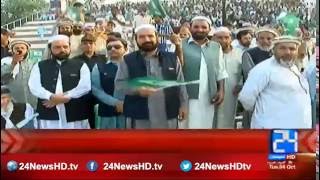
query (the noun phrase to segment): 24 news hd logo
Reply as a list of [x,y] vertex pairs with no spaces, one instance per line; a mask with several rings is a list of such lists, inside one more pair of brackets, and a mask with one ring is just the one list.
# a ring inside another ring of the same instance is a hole
[[296,130],[273,130],[271,136],[271,152],[268,157],[269,161],[278,161],[293,160],[295,159],[295,155],[298,151],[298,131]]

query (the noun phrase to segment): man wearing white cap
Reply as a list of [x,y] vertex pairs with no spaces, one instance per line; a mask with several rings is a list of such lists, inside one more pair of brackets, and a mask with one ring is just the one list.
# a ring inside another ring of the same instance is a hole
[[280,128],[282,129],[311,128],[312,124],[311,111],[311,102],[309,92],[308,80],[302,75],[294,63],[300,42],[297,38],[290,36],[283,36],[275,40],[273,49],[274,53],[274,56],[260,63],[251,70],[242,90],[239,95],[239,99],[245,109],[248,110],[253,111],[251,123],[251,129],[267,129]]
[[7,87],[11,89],[11,94],[15,101],[19,103],[28,103],[35,107],[36,105],[36,99],[30,92],[27,85],[29,78],[31,70],[34,64],[29,58],[30,45],[28,42],[21,40],[13,40],[9,45],[13,54],[13,56],[4,57],[1,61],[1,84],[7,85]]
[[139,50],[131,53],[124,57],[124,61],[120,62],[115,80],[115,94],[125,94],[124,103],[124,115],[129,118],[129,122],[127,123],[127,127],[131,127],[137,129],[162,128],[167,129],[176,129],[178,124],[177,120],[183,120],[187,117],[186,111],[187,107],[187,94],[184,86],[166,88],[164,89],[157,89],[149,87],[139,87],[135,89],[128,87],[126,82],[139,77],[151,77],[165,80],[184,81],[180,62],[175,54],[170,52],[160,51],[158,49],[159,42],[155,27],[150,24],[137,27],[135,37]]
[[232,39],[231,37],[232,35],[230,30],[226,27],[218,27],[214,33],[214,39],[219,42],[222,48],[223,52],[223,58],[225,65],[226,70],[228,74],[228,78],[225,79],[225,93],[224,100],[221,104],[216,110],[215,120],[217,124],[216,128],[228,128],[233,129],[235,126],[235,118],[237,106],[237,96],[240,90],[240,86],[242,85],[241,62],[242,51],[237,48],[233,48],[231,44]]
[[272,55],[272,51],[271,53],[272,47],[272,42],[274,38],[278,36],[278,33],[274,30],[270,28],[262,27],[256,31],[257,45],[257,47],[249,49],[243,53],[242,60],[242,65],[244,77],[244,81],[246,79],[250,70],[256,65],[264,60],[269,59]]
[[183,55],[185,63],[183,67],[183,72],[185,76],[185,80],[188,81],[199,80],[200,84],[187,85],[187,87],[189,98],[189,107],[188,128],[197,129],[209,129],[217,127],[214,121],[214,114],[216,107],[220,105],[223,101],[224,95],[224,81],[228,76],[223,59],[223,54],[221,46],[217,43],[208,39],[207,37],[210,30],[211,22],[208,18],[199,16],[192,19],[191,30],[192,37],[182,40]]
[[31,91],[34,96],[38,97],[37,111],[39,114],[38,128],[43,129],[85,129],[89,128],[89,124],[88,120],[89,110],[87,100],[83,97],[91,90],[90,71],[86,64],[84,62],[75,60],[69,60],[70,51],[69,38],[64,35],[56,35],[49,40],[49,46],[52,54],[50,59],[41,61],[33,67],[28,84]]

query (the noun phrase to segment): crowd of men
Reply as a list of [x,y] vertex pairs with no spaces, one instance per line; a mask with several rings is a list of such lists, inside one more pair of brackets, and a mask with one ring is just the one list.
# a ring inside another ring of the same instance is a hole
[[[237,127],[236,116],[241,115],[242,128],[262,129],[279,128],[313,128],[318,121],[316,90],[318,69],[315,46],[310,31],[297,32],[297,36],[287,36],[272,27],[272,21],[267,20],[256,27],[252,18],[237,28],[217,25],[210,15],[220,6],[209,6],[210,2],[194,2],[192,9],[182,8],[188,12],[177,11],[192,17],[176,27],[166,23],[165,17],[155,16],[151,18],[145,14],[144,6],[134,5],[142,8],[133,19],[133,32],[131,36],[122,31],[129,26],[121,20],[120,9],[104,7],[111,14],[111,18],[96,17],[95,23],[73,22],[66,18],[60,18],[58,24],[58,33],[50,38],[44,59],[37,63],[29,61],[30,44],[23,40],[10,40],[10,31],[1,28],[1,128],[72,129],[150,129],[211,129],[215,128],[232,129]],[[159,89],[147,86],[141,87],[131,87],[130,82],[137,78],[152,77],[160,80],[179,81],[199,81],[195,84]],[[230,8],[239,13],[236,9],[243,6],[242,2],[249,3],[248,7],[256,6],[255,2],[247,1],[234,1]],[[235,14],[235,19],[241,20],[242,16],[246,17],[244,10],[242,15]],[[187,3],[179,2],[181,4],[168,5],[170,9]],[[255,8],[255,14],[260,14],[260,8]],[[173,19],[175,11],[171,11]]]

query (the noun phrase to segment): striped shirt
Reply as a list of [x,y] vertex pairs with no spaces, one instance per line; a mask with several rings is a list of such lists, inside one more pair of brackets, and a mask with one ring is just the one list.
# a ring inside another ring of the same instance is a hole
[[167,39],[168,41],[171,34],[172,29],[171,29],[170,25],[166,23],[161,23],[163,24],[155,24],[155,27],[160,38],[160,44],[165,44]]

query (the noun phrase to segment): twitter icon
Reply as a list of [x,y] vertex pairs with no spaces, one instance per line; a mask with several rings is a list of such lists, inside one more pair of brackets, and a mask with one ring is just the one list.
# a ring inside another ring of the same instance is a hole
[[192,167],[192,163],[188,160],[183,160],[180,164],[180,168],[183,172],[187,172],[191,171]]

